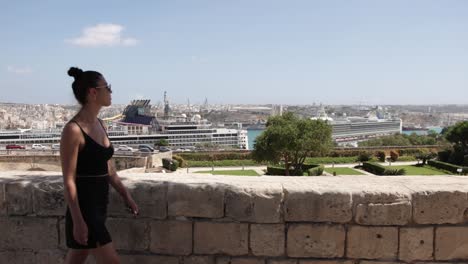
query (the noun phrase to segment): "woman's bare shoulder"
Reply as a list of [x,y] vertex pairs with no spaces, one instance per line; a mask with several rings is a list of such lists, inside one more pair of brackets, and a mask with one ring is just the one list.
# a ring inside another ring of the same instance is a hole
[[81,136],[81,129],[77,123],[69,121],[65,126],[62,132],[62,138],[66,137],[67,138],[80,138]]

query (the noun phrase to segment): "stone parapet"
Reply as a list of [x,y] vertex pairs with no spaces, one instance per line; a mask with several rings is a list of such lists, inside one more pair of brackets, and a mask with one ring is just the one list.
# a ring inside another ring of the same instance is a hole
[[[143,174],[133,173],[120,176],[140,207],[140,215],[136,218],[128,212],[116,192],[111,190],[107,225],[123,263],[215,264],[341,264],[468,263],[468,178],[461,176],[380,176],[262,177],[214,176],[190,174]],[[64,216],[66,205],[63,195],[62,175],[46,172],[30,172],[10,171],[0,173],[0,263],[61,263],[66,252],[64,238]]]

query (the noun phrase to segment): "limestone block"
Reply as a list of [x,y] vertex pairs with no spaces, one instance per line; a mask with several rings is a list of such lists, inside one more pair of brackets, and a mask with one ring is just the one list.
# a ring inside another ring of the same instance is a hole
[[25,215],[33,213],[33,202],[32,187],[29,183],[25,182],[9,182],[11,183],[6,183],[5,188],[5,198],[7,205],[7,209],[8,215]]
[[149,249],[149,224],[147,220],[137,219],[115,218],[107,218],[106,225],[111,235],[114,245],[116,249],[131,250],[135,250],[140,251]]
[[468,227],[436,227],[435,248],[435,260],[457,260],[459,259],[468,260]]
[[34,211],[37,215],[46,216],[63,216],[66,211],[66,204],[65,200],[63,187],[63,183],[59,182],[45,181],[40,183],[32,185],[33,191]]
[[364,225],[405,225],[409,222],[411,218],[412,211],[411,202],[405,201],[401,202],[386,204],[360,204],[356,206],[355,221],[356,223]]
[[237,255],[243,255],[248,253],[248,224],[234,223],[199,222],[196,222],[194,228],[194,254],[225,254],[234,256]]
[[184,264],[215,264],[215,257],[213,256],[187,256],[189,257],[184,257]]
[[348,260],[301,260],[300,259],[299,264],[356,264],[352,261]]
[[232,258],[231,260],[231,264],[265,264],[265,260],[264,259],[254,258],[247,258],[243,257],[245,258]]
[[424,227],[422,228],[401,228],[400,231],[399,259],[404,261],[409,262],[416,260],[433,260],[433,249],[434,227]]
[[59,220],[59,249],[67,249],[66,243],[65,226],[65,220],[64,218]]
[[285,239],[285,226],[282,224],[252,224],[250,228],[250,247],[254,255],[259,256],[280,256],[284,255]]
[[293,224],[289,226],[287,236],[287,255],[290,257],[307,257],[328,258],[341,257],[344,255],[345,243],[345,230],[343,226],[339,225],[302,224]]
[[120,255],[120,260],[122,264],[153,264],[157,263],[166,264],[179,264],[179,257],[173,256],[169,256],[149,255]]
[[[167,216],[167,184],[160,182],[143,182],[141,183],[133,184],[127,183],[125,184],[139,208],[139,217],[148,217],[156,219],[165,219]],[[112,188],[109,195],[109,204],[108,211],[110,216],[126,217],[131,218],[134,216],[127,210],[126,205],[120,194]]]
[[378,261],[366,260],[362,260],[358,263],[361,264],[404,264],[403,262],[399,262],[387,261]]
[[217,257],[216,260],[216,264],[230,264],[230,262],[231,258],[229,257]]
[[[65,263],[66,251],[54,249],[52,250],[42,250],[35,253],[35,264],[41,264],[60,263]],[[0,263],[4,263],[2,262],[0,262]]]
[[151,225],[151,238],[150,251],[156,253],[175,255],[188,255],[192,253],[192,222],[186,221],[152,221],[150,227]]
[[415,223],[422,224],[443,224],[448,223],[455,224],[464,222],[464,212],[467,208],[468,204],[467,195],[465,192],[453,191],[426,191],[422,192],[413,193],[413,218]]
[[12,251],[6,251],[0,252],[0,263],[17,264],[25,264],[36,263],[35,260],[35,256],[33,252],[29,251],[14,250]]
[[277,260],[275,259],[269,259],[271,260],[267,260],[267,264],[298,264],[298,261],[293,259],[284,259],[280,260],[282,259]]
[[394,227],[372,227],[350,226],[347,237],[347,257],[352,258],[378,259],[385,258],[396,258],[398,247],[398,228]]
[[320,189],[319,187],[284,184],[285,195],[284,199],[285,221],[292,221],[329,222],[344,223],[349,222],[352,218],[352,207],[351,194],[348,192],[343,192],[335,190],[332,188]]
[[226,190],[226,216],[238,221],[245,221],[257,223],[277,223],[281,222],[281,205],[283,198],[283,192],[282,187],[279,183],[273,184],[261,183],[263,184],[250,184],[249,187],[239,187],[233,186]]
[[0,243],[0,250],[9,250],[32,249],[36,250],[45,249],[53,249],[57,247],[58,243],[57,219],[53,218],[22,217],[0,217],[0,232],[1,236]]
[[212,218],[221,218],[224,214],[224,196],[225,190],[222,185],[214,183],[169,183],[168,192],[168,215],[173,216],[201,217]]
[[8,215],[7,214],[7,206],[5,198],[5,185],[4,183],[0,183],[0,216]]

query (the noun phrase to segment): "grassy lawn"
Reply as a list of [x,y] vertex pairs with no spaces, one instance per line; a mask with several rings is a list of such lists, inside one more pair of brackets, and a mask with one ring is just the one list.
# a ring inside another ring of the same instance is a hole
[[364,174],[358,171],[351,168],[344,168],[338,167],[336,168],[325,168],[325,171],[328,173],[333,174],[333,172],[336,172],[336,175],[364,175]]
[[208,170],[204,171],[198,171],[194,173],[201,173],[217,175],[225,175],[244,176],[259,176],[259,175],[256,171],[252,170],[217,170],[213,171],[211,170]]
[[422,166],[424,167],[413,165],[407,165],[403,166],[384,166],[388,169],[399,169],[403,168],[407,171],[405,175],[446,175],[447,173],[443,171],[441,171],[429,166]]

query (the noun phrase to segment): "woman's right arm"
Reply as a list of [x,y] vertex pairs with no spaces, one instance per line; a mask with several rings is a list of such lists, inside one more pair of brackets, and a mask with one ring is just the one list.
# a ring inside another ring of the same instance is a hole
[[[77,161],[81,137],[81,130],[75,123],[68,123],[63,130],[60,145],[60,154],[63,177],[64,185],[64,195],[75,227],[86,225],[79,206],[77,190],[75,182]],[[79,242],[85,244],[87,237],[87,232],[82,234],[74,238]]]

